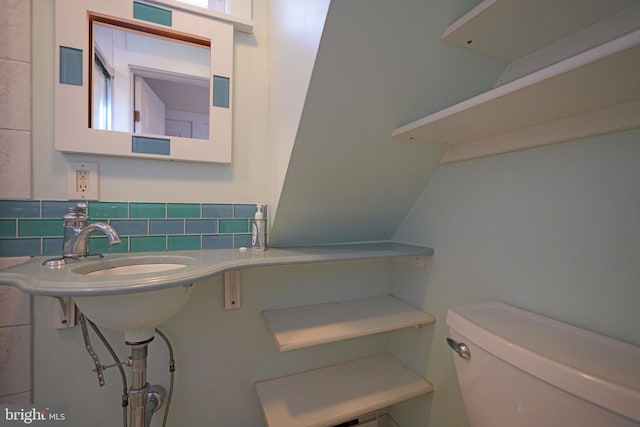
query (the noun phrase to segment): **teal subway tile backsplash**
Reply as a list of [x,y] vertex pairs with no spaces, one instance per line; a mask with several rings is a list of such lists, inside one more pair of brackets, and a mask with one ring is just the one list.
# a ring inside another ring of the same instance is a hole
[[18,237],[54,236],[63,236],[63,225],[61,220],[49,219],[18,219]]
[[257,208],[255,204],[238,204],[234,206],[234,218],[245,218],[249,219],[249,218],[253,219],[255,215]]
[[185,225],[184,219],[170,219],[166,220],[149,220],[149,228],[150,234],[164,234],[166,235],[185,234]]
[[205,234],[218,233],[218,220],[214,219],[186,219],[186,234]]
[[218,231],[218,219],[186,219],[185,224],[187,234],[216,234]]
[[53,237],[51,238],[42,238],[42,255],[56,256],[60,256],[61,252],[61,249],[63,245],[63,237]]
[[17,237],[17,221],[14,219],[0,219],[0,237]]
[[249,232],[249,227],[248,220],[244,219],[220,219],[219,222],[219,233],[245,233]]
[[[102,202],[89,201],[89,222],[107,222],[117,230],[121,237],[121,244],[111,246],[98,232],[91,237],[89,246],[91,253],[112,253],[214,249],[228,249],[251,245],[251,223],[256,209],[254,204],[198,203]],[[0,200],[0,256],[59,256],[62,251],[63,224],[62,217],[76,203],[72,201],[38,200],[29,201],[19,200]]]
[[[107,239],[103,237],[95,237],[90,239],[90,244],[89,249],[90,253],[99,253],[103,254],[110,253],[125,253],[129,251],[129,237],[123,237],[121,234],[121,244],[110,245]],[[59,253],[59,249],[63,243],[60,242],[57,253]]]
[[60,218],[68,212],[70,206],[74,204],[67,201],[42,201],[42,218]]
[[[120,202],[89,202],[89,217],[93,220],[102,220],[112,218],[129,218],[129,204]],[[70,207],[74,203],[69,202]]]
[[200,204],[172,203],[167,204],[167,218],[200,218],[202,209]]
[[202,218],[233,218],[233,204],[202,204]]
[[4,200],[0,200],[0,218],[40,218],[40,201],[24,201]]
[[201,249],[201,235],[183,235],[181,236],[168,236],[168,240],[167,243],[169,251],[190,250],[197,250]]
[[252,243],[252,235],[250,234],[235,234],[234,237],[234,246],[237,247],[251,247]]
[[202,235],[202,249],[223,249],[233,247],[234,244],[233,235],[230,234],[226,235]]
[[0,254],[3,256],[31,256],[35,254],[42,254],[42,239],[38,238],[8,239],[1,238],[0,241]]
[[148,220],[139,219],[133,220],[124,219],[122,220],[111,220],[110,223],[117,231],[121,236],[132,235],[148,235],[149,233]]
[[130,252],[148,252],[163,251],[167,250],[166,244],[167,238],[166,236],[132,236],[130,239]]
[[166,204],[164,203],[130,203],[130,218],[167,218]]

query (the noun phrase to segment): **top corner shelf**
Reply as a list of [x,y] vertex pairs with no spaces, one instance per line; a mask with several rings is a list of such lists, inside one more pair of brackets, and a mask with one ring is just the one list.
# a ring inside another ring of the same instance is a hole
[[447,28],[443,37],[444,40],[456,45],[511,62],[531,53],[634,4],[638,0],[565,0],[561,2],[554,0],[484,0],[478,5]]
[[564,60],[400,127],[394,130],[393,137],[448,144],[449,150],[442,161],[449,162],[478,157],[611,132],[640,126],[640,29],[629,33]]

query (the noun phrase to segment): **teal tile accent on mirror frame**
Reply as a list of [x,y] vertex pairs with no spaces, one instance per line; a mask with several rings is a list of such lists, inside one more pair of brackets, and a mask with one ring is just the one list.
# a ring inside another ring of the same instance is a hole
[[[122,243],[117,245],[109,245],[105,237],[98,233],[92,235],[89,246],[90,252],[103,254],[132,252],[230,249],[251,245],[251,229],[256,205],[249,203],[234,204],[228,203],[203,203],[88,201],[89,222],[103,222],[111,224],[119,233]],[[0,257],[25,256],[59,256],[62,252],[63,223],[62,217],[77,202],[54,200],[0,200]],[[267,219],[265,206],[265,225]]]
[[230,106],[230,81],[229,77],[213,75],[213,94],[212,98],[214,107],[229,108]]
[[78,86],[83,86],[83,50],[81,49],[65,46],[59,46],[59,83],[64,84]]
[[172,26],[172,11],[170,10],[134,1],[133,4],[133,14],[134,18],[170,27]]

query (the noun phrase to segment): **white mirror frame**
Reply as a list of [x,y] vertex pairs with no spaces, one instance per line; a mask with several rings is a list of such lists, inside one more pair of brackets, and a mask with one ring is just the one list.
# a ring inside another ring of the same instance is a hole
[[[232,24],[214,21],[178,10],[171,10],[171,27],[133,18],[134,0],[57,0],[55,4],[56,39],[55,54],[55,149],[67,153],[83,153],[113,156],[215,163],[230,163],[232,150],[233,72],[233,45],[234,29]],[[195,139],[167,136],[138,134],[134,136],[158,140],[169,141],[169,154],[155,154],[148,152],[133,152],[132,133],[94,129],[89,127],[90,96],[89,91],[89,70],[94,49],[89,44],[89,13],[104,15],[150,27],[192,35],[210,40],[210,101],[209,140]],[[60,72],[60,46],[82,50],[82,85],[61,83]],[[214,75],[228,79],[228,107],[214,106],[213,97]]]

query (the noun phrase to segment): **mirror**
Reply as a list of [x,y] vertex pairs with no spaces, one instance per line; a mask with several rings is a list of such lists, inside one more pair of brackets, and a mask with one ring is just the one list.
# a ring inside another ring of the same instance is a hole
[[180,10],[173,10],[131,0],[67,0],[56,2],[55,148],[62,152],[204,162],[229,163],[231,159],[233,28],[231,24],[209,20]]
[[209,47],[189,44],[136,32],[94,21],[92,26],[94,51],[91,71],[92,127],[98,129],[205,139],[209,139],[208,123],[209,119]]
[[91,127],[97,129],[202,139],[209,140],[209,46],[192,44],[178,40],[164,38],[93,20],[92,25],[93,55],[90,69],[92,112]]

